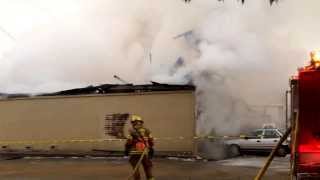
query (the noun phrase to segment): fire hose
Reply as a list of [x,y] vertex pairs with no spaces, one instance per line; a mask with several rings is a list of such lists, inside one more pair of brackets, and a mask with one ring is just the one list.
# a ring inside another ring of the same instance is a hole
[[138,171],[144,157],[147,153],[148,152],[148,148],[145,148],[141,155],[139,160],[133,170],[133,172],[128,178],[128,180],[132,179],[132,178],[136,172],[137,171]]

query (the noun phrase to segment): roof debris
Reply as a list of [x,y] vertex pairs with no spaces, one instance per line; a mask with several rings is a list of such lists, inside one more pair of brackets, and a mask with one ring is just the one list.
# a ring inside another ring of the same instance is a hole
[[165,91],[169,91],[188,90],[195,90],[195,86],[191,85],[187,85],[167,84],[163,84],[155,82],[151,82],[152,84],[139,85],[127,84],[122,85],[116,84],[105,84],[97,86],[90,86],[83,88],[79,88],[67,90],[51,93],[41,94],[37,96],[51,96],[70,95],[74,95],[95,94],[101,94],[120,93],[141,92]]

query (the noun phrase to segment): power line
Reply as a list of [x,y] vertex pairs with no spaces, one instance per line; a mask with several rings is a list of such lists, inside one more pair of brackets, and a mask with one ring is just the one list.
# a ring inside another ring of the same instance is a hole
[[[271,6],[274,2],[275,3],[279,1],[280,0],[269,0]],[[190,0],[183,0],[184,2],[189,3],[192,1]],[[245,0],[241,0],[241,3],[244,4],[245,2]],[[225,0],[219,0],[217,1],[222,1],[222,2]],[[238,1],[239,1],[240,0],[238,0]]]
[[16,41],[16,38],[2,27],[1,25],[0,28],[0,32],[1,32],[11,39],[11,40]]

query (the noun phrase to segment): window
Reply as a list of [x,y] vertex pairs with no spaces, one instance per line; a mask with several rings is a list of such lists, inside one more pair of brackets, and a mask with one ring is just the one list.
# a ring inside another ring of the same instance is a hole
[[265,138],[279,138],[279,137],[278,133],[274,130],[265,130],[264,137]]
[[263,132],[263,130],[256,130],[255,132],[254,130],[251,134],[252,136],[257,137],[261,137]]
[[118,113],[116,114],[109,114],[105,116],[105,121],[104,132],[106,136],[113,136],[120,139],[125,138],[124,133],[124,128],[125,124],[129,117],[129,114],[127,113]]

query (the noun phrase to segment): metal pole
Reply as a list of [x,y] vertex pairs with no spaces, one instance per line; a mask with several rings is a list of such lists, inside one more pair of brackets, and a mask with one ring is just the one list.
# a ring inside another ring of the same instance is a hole
[[278,150],[281,146],[282,144],[287,138],[291,132],[291,127],[289,127],[286,131],[284,135],[281,138],[277,145],[272,151],[267,160],[265,164],[259,171],[257,175],[254,179],[255,180],[261,180],[263,176],[267,170],[272,161]]
[[118,80],[124,84],[131,84],[129,83],[118,76],[116,75],[113,76],[113,77]]

